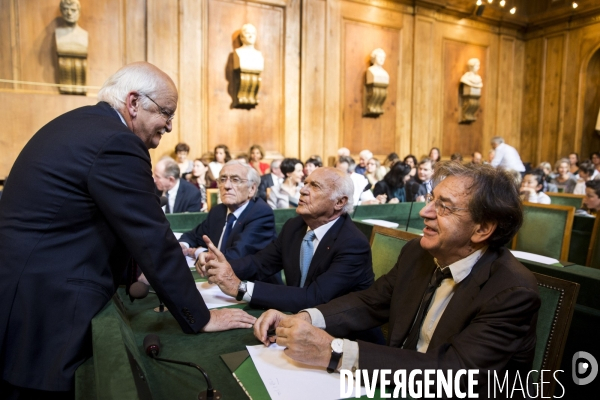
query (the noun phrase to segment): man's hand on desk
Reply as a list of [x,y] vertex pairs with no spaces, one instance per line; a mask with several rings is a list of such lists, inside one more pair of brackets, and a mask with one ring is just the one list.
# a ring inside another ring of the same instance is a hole
[[180,241],[180,245],[182,249],[184,256],[188,256],[194,258],[195,256],[195,251],[196,249],[191,247],[187,247],[182,243]]
[[224,308],[220,309],[213,309],[209,311],[211,316],[209,321],[202,330],[204,332],[215,332],[241,328],[251,328],[256,321],[256,318],[240,309],[234,308]]
[[222,292],[233,297],[237,296],[240,279],[235,274],[224,256],[214,245],[208,237],[204,234],[203,238],[211,254],[210,256],[207,256],[207,261],[205,265],[206,273],[209,283],[214,283],[218,285]]

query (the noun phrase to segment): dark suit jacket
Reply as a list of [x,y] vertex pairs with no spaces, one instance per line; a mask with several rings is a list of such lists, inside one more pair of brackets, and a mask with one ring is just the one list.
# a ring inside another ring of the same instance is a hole
[[15,162],[0,203],[0,337],[0,358],[1,378],[16,386],[53,391],[72,390],[75,370],[92,352],[90,321],[110,300],[130,259],[135,259],[185,333],[199,332],[211,317],[200,296],[186,262],[155,195],[150,156],[143,142],[126,127],[108,104],[101,102],[96,105],[79,108],[56,118],[37,132],[26,145]]
[[411,202],[416,201],[417,196],[423,196],[427,194],[427,189],[424,183],[417,177],[413,177],[405,184],[406,196],[407,202]]
[[[328,333],[340,338],[352,331],[379,326],[389,321],[388,347],[359,341],[359,368],[371,370],[384,368],[393,370],[404,369],[450,369],[455,371],[462,368],[479,369],[479,385],[483,382],[488,370],[525,372],[525,377],[533,362],[536,339],[535,329],[540,302],[536,280],[532,273],[516,260],[507,249],[488,249],[475,265],[468,277],[458,284],[454,294],[437,325],[426,354],[400,348],[407,337],[425,291],[435,268],[433,257],[420,247],[420,239],[414,239],[403,248],[396,264],[389,273],[381,277],[367,290],[353,293],[317,307],[323,313]],[[482,386],[485,392],[483,398],[487,398],[487,388]]]
[[201,194],[198,188],[184,179],[180,179],[180,183],[175,200],[174,206],[172,212],[174,213],[195,212],[199,212],[201,207]]
[[[264,249],[255,255],[232,261],[231,266],[238,277],[243,280],[256,280],[251,303],[252,307],[273,308],[284,311],[296,312],[305,308],[313,307],[350,292],[368,288],[373,282],[373,276],[370,247],[365,237],[356,227],[348,215],[342,215],[327,232],[319,244],[311,261],[304,288],[299,287],[301,276],[299,263],[301,243],[307,231],[307,226],[301,216],[291,219],[285,224],[276,240]],[[285,272],[287,286],[261,282],[282,270]]]
[[[224,255],[229,261],[254,254],[265,247],[275,239],[276,235],[274,215],[272,209],[261,199],[251,199],[249,203],[236,222],[225,246]],[[179,241],[187,243],[192,247],[206,246],[201,236],[207,235],[217,247],[226,222],[227,208],[224,204],[219,204],[211,209],[206,219],[193,230],[185,233],[180,237]]]
[[258,196],[264,200],[265,202],[267,201],[266,190],[268,188],[273,186],[274,184],[273,179],[271,173],[270,173],[262,176],[261,175],[261,180],[260,184],[258,188]]

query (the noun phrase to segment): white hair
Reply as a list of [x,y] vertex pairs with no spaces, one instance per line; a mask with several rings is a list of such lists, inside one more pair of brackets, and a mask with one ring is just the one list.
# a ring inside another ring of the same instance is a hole
[[[164,87],[164,81],[156,72],[155,67],[148,63],[133,63],[123,67],[107,79],[98,93],[98,100],[106,102],[115,109],[120,110],[125,103],[127,95],[131,92],[138,92],[151,97],[154,97],[160,89]],[[140,96],[140,100],[141,106],[145,109],[152,106],[151,101],[144,96]]]
[[366,149],[364,150],[362,150],[359,154],[359,156],[367,160],[367,161],[373,158],[373,153],[370,151]]
[[347,197],[347,202],[342,210],[342,214],[350,214],[353,210],[354,184],[352,180],[349,175],[341,173],[341,171],[336,170],[339,174],[340,179],[336,181],[332,188],[331,200],[336,201],[343,197]]
[[497,145],[504,143],[504,139],[502,137],[496,136],[491,139],[491,142],[494,143],[499,144]]
[[248,179],[248,186],[250,189],[254,183],[255,187],[255,191],[254,198],[258,195],[258,188],[261,182],[260,177],[258,173],[254,168],[249,165],[242,162],[236,159],[237,160],[231,160],[224,164],[224,167],[234,165],[239,165],[245,168],[246,172],[247,172],[246,179]]

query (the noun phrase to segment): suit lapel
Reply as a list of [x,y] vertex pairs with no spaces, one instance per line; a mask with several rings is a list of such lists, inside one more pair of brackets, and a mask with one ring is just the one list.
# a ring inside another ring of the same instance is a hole
[[232,243],[234,236],[238,234],[242,229],[245,223],[245,220],[251,212],[251,210],[256,203],[256,199],[251,199],[246,207],[240,216],[237,220],[227,240],[226,247],[230,247]]
[[[219,211],[215,210],[214,225],[211,220],[211,225],[209,229],[209,237],[215,246],[217,246],[225,225],[227,212],[227,208],[225,205],[221,204],[215,207],[219,207]],[[200,238],[199,242],[202,243],[202,239]]]
[[312,277],[320,270],[320,266],[325,262],[329,263],[329,258],[330,250],[333,246],[337,238],[342,227],[347,219],[347,215],[341,215],[338,219],[331,227],[324,236],[322,240],[320,241],[311,261],[307,274],[306,285],[312,282]]
[[[307,225],[302,221],[300,226],[293,234],[290,247],[290,256],[288,259],[290,263],[290,267],[286,271],[286,282],[288,286],[299,287],[301,279],[300,264],[300,252],[303,239],[307,231]],[[312,266],[312,260],[311,263]]]
[[172,213],[177,213],[182,212],[181,209],[181,202],[184,196],[182,193],[183,191],[183,185],[181,181],[179,181],[179,185],[173,208]]

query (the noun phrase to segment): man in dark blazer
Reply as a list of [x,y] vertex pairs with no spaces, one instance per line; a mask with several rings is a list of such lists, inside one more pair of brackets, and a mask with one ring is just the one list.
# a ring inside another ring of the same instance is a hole
[[[212,207],[206,219],[193,230],[183,234],[179,240],[180,244],[186,249],[185,253],[198,258],[197,262],[200,267],[205,265],[206,248],[202,236],[207,236],[222,249],[227,260],[233,260],[254,254],[265,247],[274,240],[276,236],[275,223],[273,211],[262,199],[255,197],[259,179],[259,175],[253,168],[232,159],[222,169],[219,176],[219,187],[222,203]],[[236,217],[232,224],[231,231],[225,236],[227,228],[227,217],[230,213]],[[233,184],[232,179],[240,179],[239,185]],[[220,179],[226,180],[221,184]]]
[[157,188],[167,199],[167,203],[164,207],[165,213],[199,212],[202,206],[201,201],[201,195],[199,189],[184,179],[180,179],[180,170],[178,164],[172,159],[168,157],[159,161],[155,166],[153,175],[155,184]]
[[425,197],[431,190],[431,179],[433,175],[433,163],[430,158],[425,158],[418,163],[416,176],[410,178],[406,183],[405,187],[406,197],[406,201],[409,202],[417,201],[421,202],[425,201]]
[[9,398],[73,398],[75,369],[92,353],[91,320],[110,300],[129,261],[135,259],[184,332],[191,333],[251,326],[255,319],[247,314],[208,310],[200,295],[177,242],[155,196],[149,149],[157,147],[163,134],[170,132],[178,98],[175,84],[165,73],[149,63],[135,63],[124,67],[106,81],[98,96],[100,103],[71,111],[48,123],[33,136],[14,163],[0,205],[0,394]]
[[272,160],[270,167],[271,172],[260,177],[260,184],[258,188],[258,196],[267,202],[267,197],[266,190],[271,187],[277,184],[278,185],[282,182],[284,177],[282,172],[280,168],[281,160]]
[[[277,327],[277,343],[288,348],[285,354],[298,361],[334,370],[358,368],[372,372],[376,369],[407,370],[440,370],[479,369],[479,398],[488,398],[486,381],[488,369],[495,371],[503,378],[505,371],[525,377],[532,366],[536,340],[535,330],[540,300],[535,277],[503,247],[520,227],[523,217],[517,189],[509,176],[488,166],[466,166],[450,162],[436,165],[436,186],[421,214],[425,222],[423,237],[410,242],[403,248],[396,264],[389,273],[379,278],[371,288],[344,296],[295,316],[286,316],[274,310],[263,314],[255,325],[255,335],[267,345],[270,341],[266,333],[268,328]],[[378,326],[389,322],[388,346],[341,340],[350,331]]]
[[[299,216],[288,221],[275,241],[257,254],[228,262],[213,244],[207,240],[210,249],[216,258],[208,261],[206,271],[210,282],[217,283],[225,294],[249,301],[251,306],[265,308],[272,307],[280,310],[296,312],[304,308],[313,307],[350,292],[368,288],[373,281],[370,247],[365,237],[356,227],[348,214],[352,206],[353,184],[348,176],[333,168],[321,168],[316,170],[307,178],[301,191],[297,212]],[[314,232],[315,238],[311,240],[310,260],[304,260],[306,269],[302,272],[302,259],[303,245],[307,232]],[[285,271],[286,285],[276,285],[264,281],[281,270]]]

